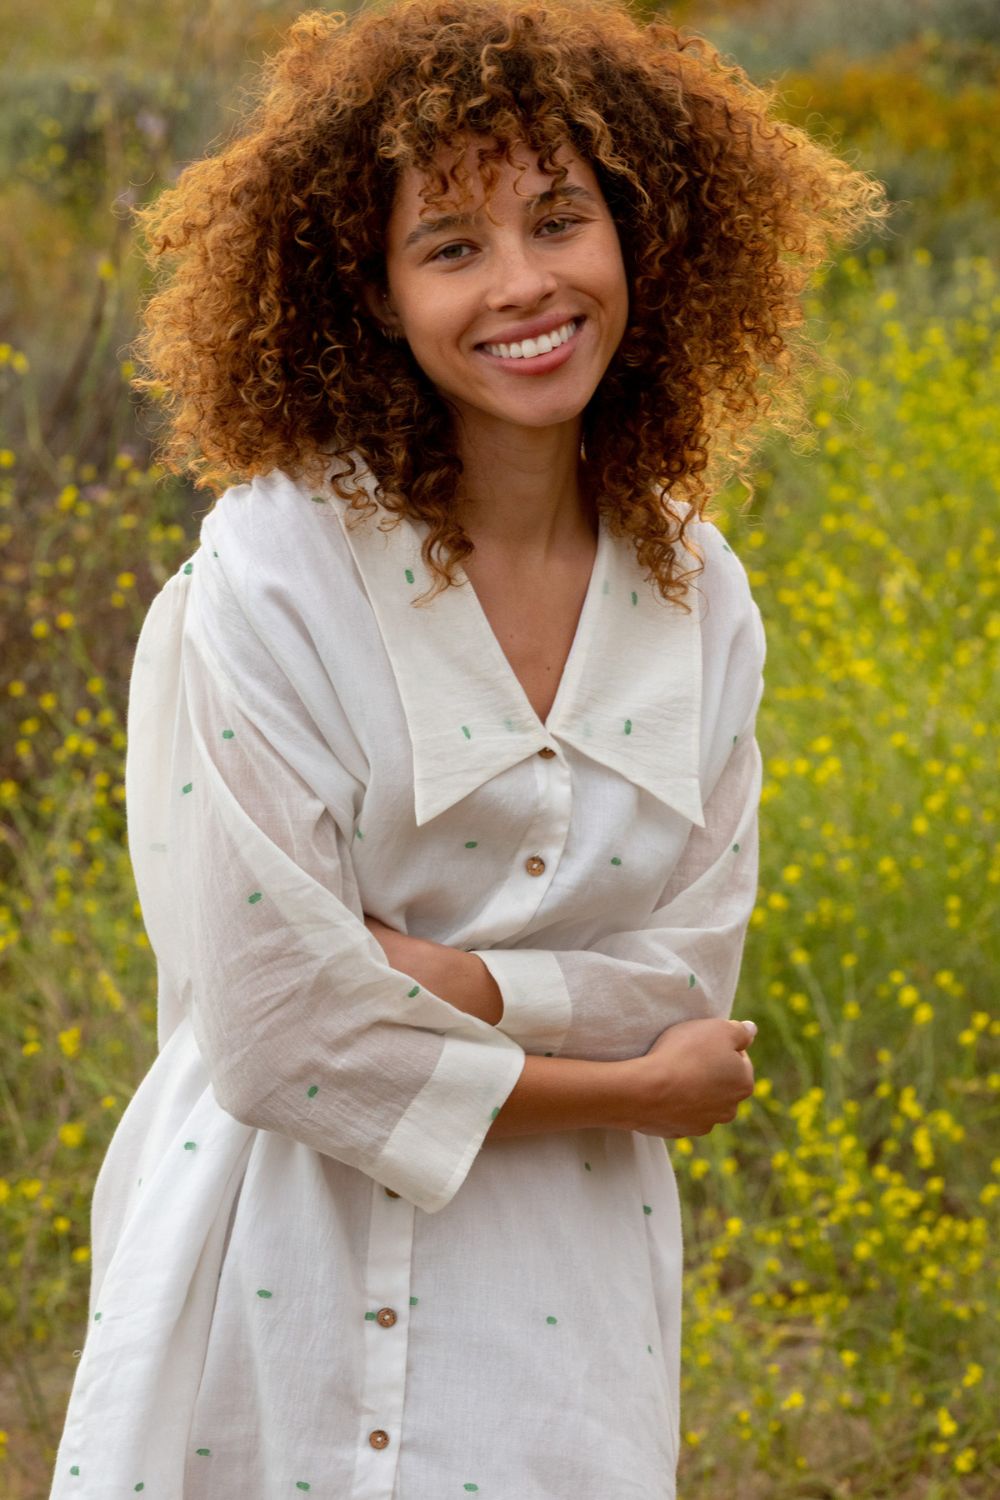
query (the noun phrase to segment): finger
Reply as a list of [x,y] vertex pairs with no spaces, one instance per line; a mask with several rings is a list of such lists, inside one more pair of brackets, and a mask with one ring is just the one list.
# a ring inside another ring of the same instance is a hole
[[757,1028],[753,1022],[739,1021],[730,1021],[734,1034],[734,1042],[736,1049],[741,1051],[750,1046],[756,1034]]

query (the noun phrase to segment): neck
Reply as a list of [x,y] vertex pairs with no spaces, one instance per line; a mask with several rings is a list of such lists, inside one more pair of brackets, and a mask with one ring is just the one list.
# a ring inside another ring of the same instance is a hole
[[458,449],[463,465],[459,511],[460,522],[476,549],[526,560],[543,560],[549,555],[598,530],[596,508],[588,499],[581,481],[580,426],[579,420],[549,428],[512,430],[508,427],[477,433],[473,442],[462,424],[458,424]]

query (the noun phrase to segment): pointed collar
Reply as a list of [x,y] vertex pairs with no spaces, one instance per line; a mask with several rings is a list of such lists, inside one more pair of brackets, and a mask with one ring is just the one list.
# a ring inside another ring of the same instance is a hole
[[385,513],[359,520],[337,496],[330,496],[372,606],[395,676],[412,741],[416,823],[422,826],[488,781],[548,745],[569,745],[588,758],[614,770],[696,824],[704,827],[699,771],[701,694],[701,634],[697,611],[669,604],[643,576],[628,539],[614,539],[601,520],[595,563],[573,643],[553,706],[544,725],[538,718],[502,650],[464,570],[456,568],[459,585],[447,588],[428,604],[411,603],[433,580],[420,555],[427,524],[404,519],[392,529],[378,529]]

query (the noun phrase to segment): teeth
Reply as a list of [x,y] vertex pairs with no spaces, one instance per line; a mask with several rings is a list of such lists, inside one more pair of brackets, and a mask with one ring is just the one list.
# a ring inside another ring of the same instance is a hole
[[519,343],[507,344],[488,344],[484,347],[494,356],[507,359],[529,359],[548,352],[566,342],[574,333],[578,325],[577,320],[573,320],[548,334],[543,335],[536,339],[525,339]]

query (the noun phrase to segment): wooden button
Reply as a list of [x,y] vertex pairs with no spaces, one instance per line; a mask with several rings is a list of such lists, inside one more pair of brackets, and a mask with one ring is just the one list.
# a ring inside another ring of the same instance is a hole
[[538,755],[547,759],[555,757],[556,751],[550,747],[544,747],[538,751]]
[[383,1307],[377,1312],[376,1319],[379,1324],[384,1327],[391,1327],[397,1322],[397,1317],[393,1309],[387,1307]]
[[544,860],[538,856],[532,856],[527,859],[525,863],[525,870],[532,876],[540,876],[546,868]]
[[386,1195],[387,1196],[395,1199],[400,1197],[400,1194],[386,1187],[384,1190]]
[[381,1429],[375,1429],[369,1435],[369,1443],[375,1449],[383,1449],[389,1444],[389,1436],[387,1432]]

